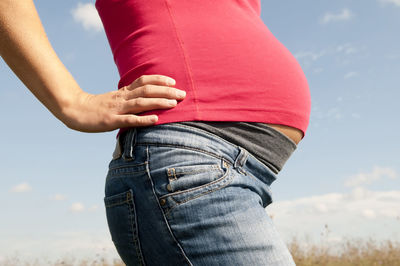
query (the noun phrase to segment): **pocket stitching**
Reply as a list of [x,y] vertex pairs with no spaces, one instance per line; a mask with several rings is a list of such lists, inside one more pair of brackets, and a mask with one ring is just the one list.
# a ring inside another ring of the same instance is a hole
[[[162,199],[171,196],[178,195],[184,193],[190,192],[201,189],[202,188],[213,185],[222,181],[227,178],[230,172],[230,170],[226,163],[225,164],[227,169],[225,174],[221,177],[213,181],[203,185],[192,188],[187,189],[185,190],[169,193],[160,197],[159,199]],[[225,163],[225,160],[224,161]]]
[[109,171],[114,170],[122,169],[127,168],[133,168],[137,167],[144,166],[149,163],[147,161],[143,163],[134,164],[130,165],[117,166],[113,167],[109,167]]
[[140,171],[125,173],[115,173],[109,174],[110,177],[108,178],[115,178],[113,177],[117,178],[122,176],[129,175],[135,173],[133,174],[138,174],[146,172],[146,170],[142,171]]
[[[172,176],[176,177],[181,175],[198,173],[207,172],[213,170],[219,170],[223,172],[220,166],[216,164],[212,164],[214,165],[200,165],[198,166],[196,165],[192,167],[207,166],[207,168],[205,167],[202,168],[204,169],[190,170],[181,170],[188,166],[169,168],[167,168],[167,170],[168,176]],[[170,175],[170,171],[174,173]],[[179,171],[176,171],[177,170]]]
[[130,191],[130,201],[129,198],[128,194],[127,196],[127,203],[129,207],[130,211],[130,217],[129,217],[131,221],[131,229],[133,233],[133,240],[137,258],[138,256],[140,266],[144,265],[144,261],[141,250],[139,236],[138,230],[136,209],[135,208],[134,201],[131,190]]
[[[137,216],[134,202],[133,193],[132,189],[122,193],[110,196],[104,198],[105,205],[107,209],[111,208],[112,207],[123,205],[127,205],[129,212],[128,218],[130,222],[130,226],[133,234],[133,238],[132,240],[135,247],[136,255],[139,261],[140,265],[145,265],[141,250],[139,236],[137,226],[137,220],[136,218]],[[123,195],[124,199],[111,204],[106,203],[114,198],[118,199],[118,197],[122,198]],[[113,242],[116,244],[118,243]]]
[[[233,180],[233,176],[232,174],[232,178],[226,178],[231,175],[224,175],[224,176],[217,180],[214,181],[216,181],[220,180],[223,184],[220,186],[210,190],[206,191],[195,196],[190,198],[188,198],[183,201],[179,202],[175,199],[172,197],[171,198],[176,204],[167,210],[165,213],[167,215],[176,207],[177,207],[187,202],[213,192],[214,192],[223,188],[230,184]],[[167,195],[164,195],[159,199],[167,197]],[[229,168],[227,170],[227,174],[230,173]],[[168,196],[173,196],[172,193],[170,194],[168,194]],[[223,181],[226,181],[224,184]],[[188,192],[186,191],[181,191],[184,192]],[[222,180],[219,179],[223,178]]]
[[184,149],[194,151],[208,155],[218,159],[220,159],[224,158],[219,155],[208,151],[193,147],[189,146],[172,144],[168,144],[162,143],[164,144],[152,143],[148,143],[142,142],[144,143],[137,143],[137,146],[143,146],[147,145],[148,146],[167,147],[172,147],[178,149]]

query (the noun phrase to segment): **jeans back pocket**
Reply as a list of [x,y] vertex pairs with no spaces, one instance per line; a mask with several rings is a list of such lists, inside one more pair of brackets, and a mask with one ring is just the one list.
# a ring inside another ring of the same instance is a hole
[[127,190],[129,191],[103,198],[105,203],[107,220],[111,236],[118,252],[125,264],[130,265],[145,265],[142,254],[139,241],[137,223],[134,199],[134,195],[132,190]]

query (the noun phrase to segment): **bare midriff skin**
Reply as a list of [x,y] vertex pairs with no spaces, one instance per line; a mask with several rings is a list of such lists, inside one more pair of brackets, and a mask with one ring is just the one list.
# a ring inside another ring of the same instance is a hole
[[296,128],[291,127],[283,125],[273,124],[269,124],[267,125],[279,131],[288,137],[292,140],[297,144],[300,142],[303,136],[303,135],[302,131]]

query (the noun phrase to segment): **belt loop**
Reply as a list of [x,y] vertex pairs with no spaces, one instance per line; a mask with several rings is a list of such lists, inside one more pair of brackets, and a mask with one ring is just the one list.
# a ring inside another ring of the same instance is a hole
[[136,142],[137,130],[138,129],[134,128],[133,127],[132,132],[133,130],[132,135],[130,149],[130,154],[129,154],[133,161],[135,159],[134,154],[134,149],[136,145]]
[[248,174],[242,168],[244,165],[247,159],[249,154],[248,153],[245,149],[239,146],[238,147],[240,151],[236,159],[235,160],[234,164],[234,168],[246,175]]
[[117,159],[121,157],[122,155],[121,142],[121,138],[120,134],[117,138],[116,143],[116,145],[113,153],[112,156],[113,159]]
[[135,128],[133,128],[128,131],[124,138],[125,138],[124,146],[123,159],[126,161],[130,161],[135,159],[134,154],[134,150],[136,143],[137,129]]

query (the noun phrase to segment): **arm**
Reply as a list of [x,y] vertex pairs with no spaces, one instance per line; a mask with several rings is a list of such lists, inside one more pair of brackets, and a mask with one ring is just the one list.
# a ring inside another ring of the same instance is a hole
[[[157,122],[157,116],[153,115],[145,116],[137,116],[133,114],[156,109],[173,108],[178,103],[173,99],[180,100],[186,96],[177,97],[177,89],[171,87],[175,83],[167,84],[168,77],[160,75],[143,75],[128,86],[116,91],[98,95],[88,94],[82,90],[56,54],[48,40],[32,0],[0,0],[0,55],[24,84],[49,110],[55,116],[69,128],[85,132],[96,132],[109,131],[123,127],[149,126]],[[172,103],[166,99],[172,99]]]

